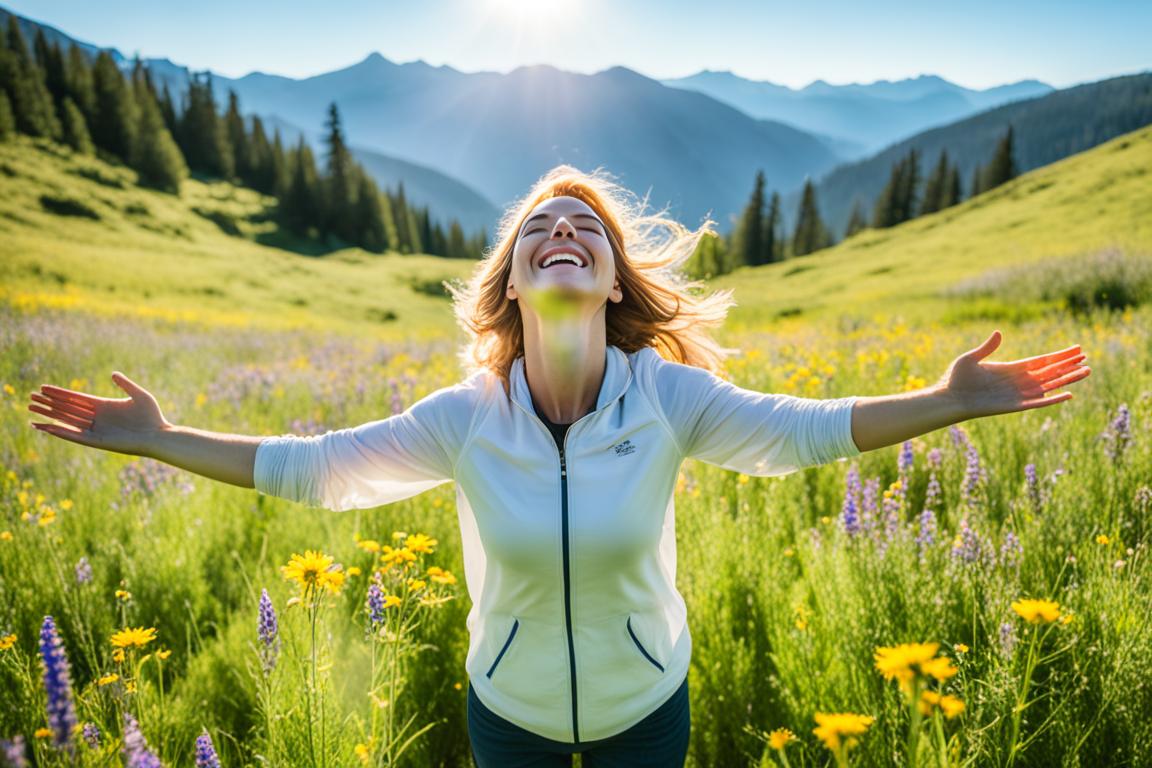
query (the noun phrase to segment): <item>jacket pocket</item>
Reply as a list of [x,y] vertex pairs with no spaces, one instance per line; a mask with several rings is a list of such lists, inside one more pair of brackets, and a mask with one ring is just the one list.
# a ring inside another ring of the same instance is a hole
[[519,626],[519,620],[515,619],[511,630],[499,653],[497,655],[487,672],[486,676],[490,679],[505,654],[509,648],[515,637]]
[[629,615],[626,626],[629,636],[636,647],[646,660],[656,667],[662,674],[665,668],[646,650],[637,637],[631,626],[631,618]]

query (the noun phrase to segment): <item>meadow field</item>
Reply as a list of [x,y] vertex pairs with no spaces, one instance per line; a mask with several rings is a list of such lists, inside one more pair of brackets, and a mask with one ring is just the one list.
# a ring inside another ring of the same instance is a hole
[[[677,495],[678,585],[688,604],[693,647],[689,765],[1139,766],[1152,764],[1152,596],[1148,558],[1152,501],[1152,188],[1152,130],[1144,130],[1015,180],[985,196],[885,232],[868,232],[816,256],[727,275],[715,287],[733,287],[740,305],[718,338],[743,352],[729,361],[727,376],[741,387],[815,398],[889,394],[931,385],[954,359],[1000,328],[1005,340],[991,359],[1009,360],[1080,344],[1094,373],[1061,405],[967,422],[891,447],[777,478],[747,477],[695,462],[684,463]],[[180,200],[98,179],[125,172],[22,141],[0,145],[0,435],[0,663],[2,756],[22,747],[34,765],[111,765],[149,751],[171,766],[204,764],[208,736],[222,766],[470,766],[465,715],[468,611],[452,485],[386,507],[337,513],[311,509],[141,459],[81,447],[32,430],[29,393],[47,383],[107,396],[125,396],[109,378],[118,369],[152,392],[172,423],[246,435],[315,434],[384,417],[461,378],[449,301],[427,284],[467,274],[470,263],[346,252],[319,258],[260,245],[261,200],[195,181]],[[43,196],[85,202],[97,216],[51,214]],[[229,236],[192,206],[227,210],[244,236]]]

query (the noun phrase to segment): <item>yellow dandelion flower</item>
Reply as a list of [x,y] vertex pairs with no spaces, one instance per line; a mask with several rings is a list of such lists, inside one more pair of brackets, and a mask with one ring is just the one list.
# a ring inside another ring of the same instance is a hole
[[97,682],[98,686],[105,686],[115,682],[121,678],[117,673],[112,673],[103,676],[99,678]]
[[921,693],[921,697],[918,706],[921,714],[927,717],[931,715],[937,705],[939,705],[941,697],[939,693],[930,690],[926,690]]
[[137,690],[136,682],[134,680],[130,680],[125,683],[125,691],[128,693],[135,693]]
[[455,682],[453,688],[458,691],[462,690],[462,684],[459,682]]
[[356,566],[352,566],[347,569],[347,575],[350,577],[359,576],[362,572],[360,568]]
[[1103,534],[1099,534],[1095,539],[1096,543],[1100,545],[1107,545],[1111,542],[1108,536]]
[[34,737],[38,739],[43,739],[47,738],[52,735],[52,730],[46,727],[42,727],[37,729],[34,733]]
[[939,643],[914,643],[910,644],[902,644],[892,647],[876,647],[875,658],[875,668],[882,673],[886,679],[910,679],[915,673],[915,668],[932,660],[939,647]]
[[738,474],[738,484],[747,484],[749,481],[749,476],[745,474]]
[[317,581],[317,588],[325,588],[334,594],[338,594],[345,581],[346,575],[344,571],[335,569],[327,571],[320,575]]
[[1053,622],[1060,618],[1059,604],[1052,601],[1037,599],[1022,599],[1012,603],[1011,607],[1014,611],[1028,622],[1034,624],[1045,624]]
[[0,636],[0,651],[4,651],[10,649],[15,645],[17,638],[16,634],[9,634],[4,636]]
[[372,553],[380,552],[381,546],[378,541],[370,539],[365,539],[357,542],[357,547],[365,551]]
[[125,661],[125,652],[121,649],[118,648],[113,651],[112,658],[115,663],[120,664]]
[[146,629],[142,627],[134,628],[129,627],[114,633],[111,638],[111,643],[118,648],[135,647],[143,647],[149,643],[156,639],[156,629],[151,627]]
[[920,663],[920,669],[924,674],[929,675],[942,682],[947,680],[957,674],[958,669],[951,664],[950,660],[944,657],[939,657]]
[[394,541],[399,541],[404,539],[408,537],[409,533],[402,531],[394,531],[391,535],[391,539]]
[[292,555],[287,565],[280,567],[285,580],[296,581],[306,594],[311,590],[329,589],[333,593],[338,592],[344,581],[345,574],[334,566],[334,558],[319,551],[308,550],[302,555],[296,553]]
[[0,540],[5,541],[13,541],[13,535],[11,531],[6,530],[0,533]]
[[434,550],[433,548],[438,544],[438,540],[421,533],[417,533],[409,536],[405,539],[405,548],[413,552],[431,554]]
[[416,560],[416,555],[409,548],[403,547],[398,549],[385,545],[382,549],[380,557],[382,562],[388,565],[400,565]]
[[457,582],[456,578],[452,573],[437,566],[430,566],[427,571],[428,577],[434,582],[440,584],[454,584]]
[[364,763],[367,764],[370,759],[370,751],[367,745],[361,743],[357,743],[354,748],[355,755]]
[[793,557],[795,553],[793,548],[789,547],[784,550],[783,553],[784,556],[789,558]]
[[69,511],[73,506],[73,502],[69,499],[63,499],[59,505],[62,511]]
[[784,750],[787,744],[791,741],[795,739],[795,735],[788,728],[780,728],[772,731],[769,735],[769,746],[778,751]]
[[160,650],[156,652],[157,657],[162,660],[166,660],[170,656],[172,652],[169,648],[166,650]]
[[944,713],[947,719],[951,719],[957,716],[963,712],[965,708],[964,702],[955,696],[949,695],[945,695],[940,698],[939,706]]
[[[814,716],[819,727],[813,729],[813,733],[824,742],[829,750],[838,751],[841,747],[841,738],[862,735],[874,721],[875,717],[848,713],[825,713],[817,712]],[[849,739],[846,746],[851,746],[855,743],[855,739]]]
[[16,391],[11,384],[5,383],[3,386],[4,393],[10,396],[15,395]]
[[424,588],[426,586],[426,582],[424,580],[412,578],[408,580],[408,589],[411,591],[417,591]]
[[393,607],[397,607],[402,604],[402,599],[398,596],[389,594],[383,597],[383,604],[385,609]]
[[130,591],[119,589],[115,591],[115,597],[119,600],[126,602],[132,598]]

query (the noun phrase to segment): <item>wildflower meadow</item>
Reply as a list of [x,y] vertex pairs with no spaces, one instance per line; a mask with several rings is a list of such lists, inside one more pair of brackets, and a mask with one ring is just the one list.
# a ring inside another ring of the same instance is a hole
[[[110,371],[121,370],[154,393],[172,423],[241,434],[315,434],[388,416],[463,376],[454,357],[458,340],[382,340],[316,331],[249,330],[176,320],[90,315],[64,309],[0,307],[0,460],[0,764],[16,766],[471,766],[465,712],[468,609],[452,484],[385,507],[333,514],[219,483],[144,458],[103,453],[32,430],[28,395],[45,383],[120,398]],[[1152,764],[1152,596],[1147,565],[1152,492],[1152,312],[1145,308],[1001,320],[1003,360],[1080,343],[1094,372],[1066,404],[961,423],[888,448],[776,478],[747,477],[690,460],[682,468],[677,492],[678,584],[687,601],[692,638],[690,766],[1135,766]],[[910,321],[898,315],[830,316],[725,330],[720,340],[744,353],[729,360],[727,376],[742,387],[806,397],[888,394],[928,386],[993,327],[988,320]]]

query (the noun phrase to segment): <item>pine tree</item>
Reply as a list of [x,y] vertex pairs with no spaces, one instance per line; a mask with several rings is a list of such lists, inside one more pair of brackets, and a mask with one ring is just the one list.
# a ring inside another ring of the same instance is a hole
[[13,114],[19,131],[28,135],[60,140],[62,128],[57,118],[54,104],[44,80],[44,74],[29,52],[15,15],[10,15],[8,21],[7,39],[8,49],[0,59],[0,89],[8,93]]
[[443,226],[438,221],[432,226],[430,252],[438,254],[447,254],[448,250],[448,237],[444,230]]
[[1004,136],[999,142],[985,172],[985,190],[990,190],[1015,178],[1017,174],[1017,168],[1014,157],[1013,127],[1009,125]]
[[[779,236],[779,232],[782,214],[780,196],[778,192],[774,191],[771,196],[763,228],[764,248],[764,263],[776,262],[782,259],[782,240]],[[714,248],[721,248],[719,244]]]
[[388,244],[381,205],[381,200],[378,187],[367,173],[360,169],[358,175],[359,184],[356,199],[355,219],[358,230],[357,242],[365,249],[377,253],[386,252]]
[[131,165],[137,171],[141,185],[150,187],[175,194],[179,194],[181,182],[188,176],[188,169],[183,156],[165,124],[153,85],[146,69],[137,64],[133,74],[133,87],[138,116]]
[[174,139],[178,135],[179,123],[169,87],[167,83],[164,84],[158,100],[160,111],[166,127]]
[[177,140],[190,168],[194,171],[225,179],[231,179],[234,175],[234,166],[231,147],[216,108],[210,72],[190,77],[186,104],[180,120]]
[[272,186],[271,194],[278,199],[282,200],[287,193],[290,185],[291,173],[288,158],[284,150],[279,131],[277,128],[274,132],[274,138],[272,148],[272,164],[271,168]]
[[272,146],[269,142],[263,126],[262,120],[257,116],[253,116],[248,152],[251,169],[251,187],[265,194],[272,194],[275,187],[275,169]]
[[0,89],[0,142],[9,139],[16,134],[16,124],[8,94],[4,91]]
[[944,201],[950,169],[946,150],[942,150],[937,163],[926,181],[923,202],[921,208],[921,215],[938,211],[945,207]]
[[138,117],[135,101],[123,76],[108,51],[100,51],[93,67],[92,76],[95,95],[94,106],[94,116],[89,126],[93,142],[96,147],[112,154],[127,163],[132,155]]
[[285,226],[298,234],[307,236],[311,227],[321,228],[323,211],[319,180],[312,152],[301,136],[298,146],[291,154],[289,164],[291,168],[291,177],[286,194],[280,200],[280,210]]
[[80,48],[74,44],[69,45],[66,69],[67,93],[89,123],[94,119],[95,111],[95,94],[93,82],[92,67],[88,58]]
[[454,219],[450,222],[447,247],[447,256],[454,259],[467,258],[468,255],[463,230],[458,220]]
[[845,230],[844,239],[847,239],[868,226],[859,200],[855,200],[851,212],[848,223]]
[[953,165],[950,169],[945,187],[942,208],[950,207],[959,203],[962,199],[961,181],[960,180],[959,169],[957,165]]
[[240,112],[238,98],[234,90],[229,90],[229,102],[227,111],[223,119],[223,127],[231,147],[234,163],[234,175],[249,186],[253,186],[253,169],[248,136],[245,129],[244,119]]
[[793,239],[793,255],[798,256],[807,254],[831,245],[829,234],[820,216],[814,186],[811,180],[807,179],[805,185],[800,206],[795,233]]
[[904,172],[903,167],[904,162],[903,158],[892,165],[888,181],[878,197],[873,210],[872,226],[876,228],[885,228],[893,226],[898,223],[898,214],[899,204],[898,197],[902,176]]
[[89,133],[86,122],[79,108],[70,97],[65,96],[61,107],[63,132],[63,141],[79,154],[88,155],[94,154],[95,149]]
[[333,101],[329,107],[326,123],[327,133],[325,140],[327,148],[325,190],[325,197],[327,209],[327,229],[342,239],[350,242],[356,236],[351,225],[350,216],[355,194],[353,168],[354,162],[344,137],[337,105]]
[[971,193],[970,197],[975,197],[985,191],[984,180],[985,175],[984,168],[978,164],[973,169],[971,184]]
[[58,43],[48,44],[45,39],[42,30],[38,30],[36,39],[37,63],[44,73],[45,83],[48,90],[58,108],[58,116],[62,117],[61,109],[63,100],[68,94],[68,86],[65,59]]
[[765,263],[764,258],[765,246],[763,232],[765,209],[764,191],[765,179],[763,171],[758,169],[755,179],[753,191],[742,213],[738,230],[737,240],[739,244],[737,257],[740,265],[756,266]]
[[414,253],[418,251],[414,246],[412,229],[409,224],[408,206],[402,180],[398,185],[396,194],[392,198],[392,209],[398,241],[398,250],[402,253]]
[[428,206],[423,206],[420,210],[418,217],[419,228],[421,241],[423,242],[428,253],[432,255],[442,256],[446,256],[448,252],[446,248],[439,248],[433,239],[433,227],[430,212]]
[[920,169],[919,150],[913,147],[909,151],[904,163],[903,172],[899,180],[898,205],[897,209],[900,222],[911,220],[918,214],[919,200]]

